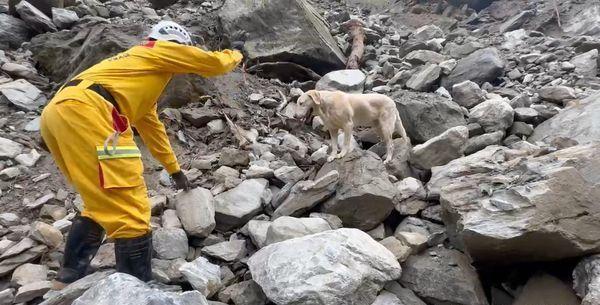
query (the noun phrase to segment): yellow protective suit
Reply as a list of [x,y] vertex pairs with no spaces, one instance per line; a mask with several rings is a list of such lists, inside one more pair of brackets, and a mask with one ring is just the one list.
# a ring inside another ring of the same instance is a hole
[[157,100],[172,77],[176,73],[194,73],[206,77],[221,75],[234,69],[242,59],[242,54],[236,51],[208,52],[195,47],[164,41],[149,41],[103,61],[83,72],[73,79],[84,80],[76,86],[66,87],[59,91],[45,108],[41,118],[41,133],[44,140],[61,171],[81,195],[84,202],[83,216],[91,218],[103,227],[110,238],[133,238],[149,233],[150,207],[146,188],[143,178],[143,166],[139,151],[134,141],[130,125],[121,133],[115,147],[110,143],[106,152],[104,142],[115,130],[114,110],[112,105],[95,92],[86,88],[93,84],[99,84],[109,91],[117,101],[121,113],[136,129],[154,157],[159,160],[170,174],[180,171],[176,157],[172,150],[163,124],[159,121],[157,111]]

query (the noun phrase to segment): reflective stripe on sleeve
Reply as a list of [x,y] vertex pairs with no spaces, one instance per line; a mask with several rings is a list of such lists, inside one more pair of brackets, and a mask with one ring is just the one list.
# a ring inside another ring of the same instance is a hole
[[97,146],[97,154],[99,160],[109,159],[128,158],[137,158],[142,156],[139,150],[136,146],[121,146],[109,147],[108,151],[108,155],[103,146]]

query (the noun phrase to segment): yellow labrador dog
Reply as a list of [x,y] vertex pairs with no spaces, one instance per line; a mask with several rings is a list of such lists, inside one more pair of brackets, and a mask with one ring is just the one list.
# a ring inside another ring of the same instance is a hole
[[[331,143],[332,149],[328,161],[332,161],[336,158],[343,158],[351,149],[351,138],[354,126],[374,127],[386,146],[386,155],[384,163],[388,163],[393,155],[392,136],[396,130],[406,141],[410,143],[394,101],[390,98],[381,94],[351,94],[338,91],[324,91],[310,90],[300,96],[297,103],[302,107],[311,107],[315,114],[321,118],[331,137]],[[344,140],[341,152],[337,154],[338,149],[337,140],[340,128],[344,133]]]

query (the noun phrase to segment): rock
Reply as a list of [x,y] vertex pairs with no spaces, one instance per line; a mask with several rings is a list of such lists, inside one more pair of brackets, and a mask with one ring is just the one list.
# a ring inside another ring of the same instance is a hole
[[15,304],[14,301],[14,299],[15,289],[9,288],[1,291],[0,292],[0,305],[10,305]]
[[285,134],[283,137],[282,143],[281,145],[289,149],[294,157],[295,158],[297,158],[304,159],[308,151],[308,148],[305,143],[293,135],[291,134]]
[[536,123],[541,120],[539,112],[532,108],[526,107],[520,107],[514,109],[515,116],[515,120],[527,123]]
[[25,125],[23,129],[26,131],[31,132],[38,132],[40,129],[40,123],[41,117],[36,117],[36,118],[30,121]]
[[52,226],[42,222],[35,222],[32,226],[31,230],[29,234],[29,237],[48,246],[52,248],[58,248],[63,241],[63,236],[61,232],[57,229]]
[[181,293],[167,292],[151,288],[146,284],[133,276],[122,273],[116,273],[109,276],[95,285],[74,301],[71,305],[111,305],[118,304],[127,305],[131,304],[142,305],[161,304],[184,305],[209,305],[206,299],[199,291],[190,291]]
[[[378,292],[387,281],[399,278],[401,270],[396,258],[385,247],[371,239],[366,233],[355,229],[338,229],[293,239],[270,245],[260,250],[249,259],[248,264],[253,278],[261,287],[268,298],[275,303],[281,305],[304,304],[341,304],[370,305],[375,299]],[[337,266],[354,266],[351,268],[341,268]]]
[[425,142],[453,127],[467,125],[461,107],[452,101],[430,93],[419,93],[401,90],[397,90],[391,96],[395,101],[401,117],[404,126],[410,138],[419,143]]
[[[8,274],[21,265],[25,263],[31,262],[37,259],[44,253],[48,252],[48,247],[44,245],[35,246],[35,245],[30,246],[23,249],[21,246],[25,243],[32,242],[29,238],[25,238],[10,249],[9,249],[0,256],[0,259],[4,259],[0,263],[0,277]],[[16,248],[18,250],[12,250]]]
[[264,95],[261,93],[253,93],[248,96],[249,101],[256,104],[257,103],[264,98]]
[[408,303],[403,303],[397,296],[391,293],[384,291],[379,295],[378,295],[374,302],[373,301],[372,305],[403,305]]
[[243,240],[233,240],[219,243],[209,246],[202,248],[202,253],[209,256],[228,262],[232,262],[243,258],[247,255],[246,242]]
[[394,207],[392,200],[394,196],[393,186],[389,181],[382,162],[376,155],[370,152],[364,152],[356,149],[345,157],[334,161],[323,166],[317,175],[317,180],[335,169],[339,174],[339,180],[335,196],[324,202],[321,207],[321,212],[336,215],[341,218],[345,226],[354,227],[364,230],[372,229],[381,223],[390,214]]
[[274,176],[281,181],[286,184],[292,182],[299,181],[304,176],[304,172],[299,167],[295,166],[284,166],[279,168],[274,171]]
[[404,59],[406,61],[413,65],[422,65],[430,63],[431,64],[440,64],[446,60],[445,56],[433,51],[427,50],[415,50],[406,55]]
[[[514,122],[513,125],[510,130],[510,133],[519,137],[523,137],[523,136],[527,137],[531,135],[533,133],[534,129],[532,125],[522,122]],[[500,141],[496,141],[489,145],[495,144],[499,144],[501,141],[502,137],[500,137]]]
[[15,244],[9,248],[0,256],[0,260],[3,259],[13,256],[17,255],[27,250],[32,248],[38,244],[30,238],[23,238]]
[[385,225],[382,223],[373,229],[366,232],[370,237],[377,241],[379,241],[385,238],[386,233],[385,230]]
[[432,167],[446,164],[452,160],[459,158],[463,155],[464,147],[467,142],[469,135],[468,127],[463,126],[458,126],[450,129],[440,135],[429,140],[423,144],[418,145],[413,148],[410,160],[410,163],[422,169],[431,169]]
[[[322,75],[328,72],[342,68],[346,61],[344,56],[323,20],[309,3],[303,0],[267,0],[259,5],[231,0],[226,0],[218,16],[225,32],[229,37],[237,31],[244,30],[247,34],[244,48],[248,59],[252,62],[291,62],[309,68]],[[294,72],[286,68],[281,74],[288,75]],[[274,32],[272,28],[279,29]]]
[[309,217],[325,219],[323,220],[327,221],[331,228],[335,230],[343,227],[342,221],[341,220],[338,216],[330,214],[313,212],[314,213],[310,213]]
[[282,216],[298,216],[311,209],[320,203],[329,198],[335,193],[339,179],[339,174],[337,171],[333,170],[314,181],[308,180],[299,182],[294,185],[286,199],[278,206],[273,214],[275,218]]
[[[600,250],[600,239],[594,235],[600,228],[591,214],[595,207],[594,198],[598,190],[596,181],[600,181],[600,176],[592,169],[600,165],[597,153],[600,143],[569,147],[546,155],[510,161],[512,155],[528,153],[492,146],[465,158],[457,159],[442,167],[432,169],[432,176],[428,186],[431,195],[439,193],[444,212],[444,221],[448,226],[448,234],[452,244],[467,252],[476,261],[494,262],[551,261],[580,256]],[[498,186],[498,180],[509,187]],[[490,217],[490,212],[496,216]],[[446,186],[440,190],[441,185]]]
[[91,267],[97,269],[103,269],[114,268],[116,264],[115,249],[115,244],[111,242],[109,243],[105,243],[101,245],[96,254],[92,260],[90,264]]
[[400,300],[400,305],[406,305],[410,304],[415,305],[426,305],[420,298],[416,296],[412,290],[402,287],[398,282],[394,281],[386,284],[384,288],[386,290],[381,293],[389,292],[395,295],[398,300]]
[[91,287],[99,283],[103,279],[115,272],[113,269],[104,271],[93,273],[82,278],[69,285],[62,290],[51,293],[50,292],[44,296],[46,300],[40,304],[43,305],[66,305],[70,304],[79,297]]
[[[474,82],[480,85],[486,82],[491,82],[502,75],[504,71],[505,63],[496,48],[486,48],[474,52],[462,59],[458,61],[457,65],[451,73],[451,74],[443,78],[441,83],[446,89],[451,89],[453,85],[469,80]],[[473,69],[473,67],[477,67],[477,69]]]
[[454,101],[460,105],[469,109],[479,104],[485,100],[485,95],[484,93],[477,84],[469,80],[456,84],[452,86],[452,94]]
[[160,216],[162,213],[167,204],[167,197],[164,195],[158,195],[156,196],[150,197],[151,213],[154,216]]
[[241,150],[227,147],[222,149],[221,155],[219,160],[219,164],[221,165],[233,167],[238,165],[243,166],[247,166],[250,160],[249,157],[248,152]]
[[199,257],[191,262],[183,264],[179,269],[187,281],[191,284],[193,288],[197,290],[207,297],[212,297],[221,287],[221,274],[220,267],[211,263],[205,257]]
[[213,109],[204,107],[202,108],[187,108],[180,111],[183,118],[189,122],[194,126],[200,128],[206,126],[210,122],[216,119],[220,118],[218,112]]
[[152,261],[152,266],[153,278],[157,279],[162,283],[168,284],[172,283],[177,284],[183,283],[184,279],[183,275],[180,270],[181,266],[187,263],[185,259],[179,258],[172,260],[164,260],[153,258]]
[[268,230],[271,225],[271,221],[254,220],[250,220],[247,225],[248,234],[255,246],[259,249],[267,245],[267,234]]
[[597,75],[598,71],[598,54],[599,54],[597,49],[593,49],[585,53],[577,55],[571,59],[570,63],[574,65],[575,69],[574,73],[581,75],[585,77],[592,77]]
[[578,104],[568,107],[552,118],[544,122],[537,127],[532,135],[529,139],[530,142],[543,141],[549,144],[554,139],[560,137],[564,137],[572,139],[582,144],[594,141],[600,138],[600,128],[597,124],[597,119],[600,115],[600,95],[593,95],[582,100]]
[[503,49],[509,50],[513,49],[522,44],[524,40],[528,35],[525,29],[520,29],[509,32],[503,34],[505,41],[502,45]]
[[15,49],[19,48],[24,42],[28,41],[31,36],[30,29],[27,24],[23,21],[7,14],[0,14],[0,49],[6,50],[10,48]]
[[428,41],[432,39],[439,38],[444,38],[445,36],[443,30],[439,27],[435,25],[427,25],[419,28],[414,31],[412,35],[412,38],[416,40],[423,41]]
[[488,100],[472,108],[469,114],[469,121],[477,123],[481,125],[488,134],[495,131],[504,131],[512,125],[514,120],[514,111],[510,105],[505,100],[499,99],[491,99],[493,100]]
[[223,291],[219,294],[219,298],[224,301],[232,300],[234,305],[265,305],[267,302],[267,298],[261,288],[257,283],[252,280],[248,280],[233,285],[228,287]]
[[333,91],[337,90],[350,93],[361,93],[363,92],[366,79],[366,75],[362,71],[358,70],[339,70],[330,72],[323,76],[317,83],[315,89],[318,90],[326,90]]
[[158,258],[163,259],[167,259],[186,258],[188,251],[188,239],[184,230],[176,228],[159,228],[153,231],[153,248],[156,253]]
[[527,21],[529,19],[535,16],[535,11],[531,10],[525,10],[514,16],[510,18],[502,24],[500,25],[499,29],[500,33],[503,33],[511,31],[517,30],[523,26]]
[[1,92],[0,101],[6,103],[10,103],[14,105],[18,108],[25,111],[33,111],[46,104],[47,100],[41,91],[36,87],[23,79],[19,79],[12,82],[0,85],[0,94]]
[[16,161],[20,164],[27,167],[31,167],[34,166],[41,157],[41,155],[34,149],[33,149],[27,154],[21,154],[16,157],[15,158],[15,162]]
[[42,296],[52,288],[53,286],[52,282],[48,281],[37,281],[39,282],[30,283],[20,287],[17,292],[14,300],[15,304],[28,302],[34,299]]
[[20,224],[20,219],[17,214],[11,213],[1,213],[0,216],[0,225],[7,227],[15,226]]
[[550,305],[554,304],[559,305],[580,305],[581,303],[570,287],[557,278],[546,274],[543,274],[533,277],[528,280],[518,297],[514,301],[513,305],[545,304]]
[[266,245],[268,245],[290,239],[294,238],[322,232],[324,231],[331,230],[331,228],[325,219],[318,218],[296,218],[287,216],[283,216],[274,220],[268,229],[266,239]]
[[0,239],[0,255],[1,255],[9,249],[16,244],[16,242],[6,239]]
[[440,76],[441,71],[440,67],[434,64],[427,64],[409,79],[406,84],[406,87],[418,91],[428,91],[436,82]]
[[259,214],[262,210],[263,193],[267,190],[268,181],[264,179],[250,179],[244,181],[235,188],[218,195],[214,197],[216,226],[217,230],[226,231],[242,226],[253,217]]
[[414,291],[417,295],[428,303],[437,304],[470,304],[474,305],[479,304],[483,305],[488,304],[476,271],[471,265],[467,257],[461,253],[455,250],[451,250],[440,248],[431,249],[426,252],[419,255],[410,256],[407,261],[403,264],[403,271],[400,283],[405,287]]
[[66,29],[70,27],[79,20],[79,18],[76,12],[67,9],[52,7],[52,20],[55,25],[60,29]]
[[396,258],[399,262],[403,262],[412,254],[412,249],[408,246],[407,246],[396,238],[391,236],[379,241],[385,247],[392,253],[393,253]]
[[542,99],[549,101],[557,103],[564,105],[570,100],[576,99],[577,97],[575,93],[575,90],[569,87],[563,86],[551,86],[547,87],[544,87],[537,91],[539,95]]
[[207,237],[213,230],[216,226],[214,200],[210,190],[199,187],[186,192],[181,192],[175,196],[175,203],[177,214],[187,234],[191,236],[202,238]]
[[[470,138],[466,143],[466,145],[464,148],[464,153],[468,155],[481,150],[488,146],[493,145],[500,145],[505,135],[504,131],[495,131],[497,132],[488,133]],[[513,125],[514,128],[514,124],[521,123],[516,121]]]
[[165,228],[183,228],[182,224],[177,215],[177,211],[170,209],[168,209],[164,211],[164,212],[161,219],[162,221],[162,227]]
[[274,170],[270,168],[256,165],[252,164],[250,167],[244,174],[246,178],[247,179],[266,178],[270,178],[274,177]]
[[600,255],[596,255],[585,258],[578,263],[573,273],[574,285],[574,289],[579,297],[583,299],[581,305],[592,305],[600,303]]
[[[20,154],[23,148],[23,146],[19,143],[12,141],[12,140],[0,137],[0,160],[14,158]],[[1,220],[0,219],[0,224],[2,224]]]
[[428,239],[427,236],[418,232],[408,232],[402,231],[397,230],[394,235],[395,238],[411,249],[411,254],[416,254],[422,252],[427,246]]
[[34,30],[39,33],[54,32],[58,31],[57,27],[53,24],[51,19],[33,5],[26,1],[22,0],[15,7],[17,12],[22,20],[23,20]]
[[11,283],[17,287],[23,286],[29,284],[47,280],[48,271],[49,271],[47,266],[41,265],[31,264],[27,263],[16,268],[12,274]]

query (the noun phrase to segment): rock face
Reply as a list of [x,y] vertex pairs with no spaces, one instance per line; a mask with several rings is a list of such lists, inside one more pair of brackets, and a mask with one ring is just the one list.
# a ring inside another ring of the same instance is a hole
[[339,70],[330,72],[325,75],[317,82],[316,86],[316,90],[326,90],[333,91],[337,90],[350,93],[361,93],[363,92],[366,79],[366,75],[362,71],[358,70]]
[[597,118],[600,116],[600,95],[592,95],[579,103],[565,109],[555,116],[539,125],[529,139],[529,141],[543,141],[549,143],[554,139],[558,137],[566,137],[577,141],[581,144],[586,143],[600,139],[600,124]]
[[484,102],[472,108],[469,114],[469,121],[477,123],[483,127],[485,131],[489,133],[494,131],[505,130],[513,124],[514,118],[514,111],[508,103],[501,99],[493,99]]
[[0,14],[0,49],[16,48],[20,47],[22,43],[28,40],[31,35],[30,30],[26,23],[19,19],[13,17],[7,14]]
[[431,195],[438,193],[444,210],[444,221],[448,226],[449,237],[454,245],[467,251],[474,260],[496,262],[542,260],[555,260],[583,255],[600,250],[600,226],[597,221],[598,206],[595,201],[600,191],[598,184],[600,177],[596,169],[600,166],[600,159],[597,154],[600,144],[596,143],[568,148],[547,155],[512,159],[511,155],[527,153],[492,146],[467,157],[455,160],[445,166],[432,168],[432,180],[427,184]]
[[417,255],[410,256],[406,262],[402,265],[403,269],[402,276],[399,282],[405,287],[414,291],[417,295],[428,303],[435,304],[487,305],[488,303],[476,271],[471,265],[467,257],[461,253],[455,250],[451,250],[440,248],[431,249],[424,253]]
[[321,207],[322,212],[335,215],[341,218],[345,226],[354,227],[364,230],[372,229],[385,220],[394,208],[392,200],[394,196],[393,187],[387,176],[382,162],[374,153],[361,151],[356,149],[344,158],[324,165],[316,177],[322,177],[332,170],[336,170],[340,177],[335,196],[323,203]]
[[253,279],[259,284],[269,299],[277,304],[284,305],[309,304],[370,305],[375,299],[378,292],[387,281],[397,279],[401,273],[400,266],[392,253],[363,232],[355,229],[339,229],[293,239],[270,245],[260,250],[251,257],[248,262]]
[[393,93],[392,97],[395,101],[404,126],[410,138],[418,143],[424,142],[440,134],[453,127],[467,125],[463,113],[459,105],[448,99],[439,96],[435,94],[411,92],[411,91],[398,90]]
[[[496,48],[486,48],[474,52],[462,59],[458,61],[457,65],[451,73],[451,74],[442,79],[442,86],[449,90],[456,84],[469,80],[481,85],[485,82],[491,82],[502,75],[504,71],[505,62]],[[478,67],[475,69],[472,67]]]
[[0,85],[0,94],[1,92],[0,100],[6,103],[10,103],[22,110],[27,111],[33,111],[46,104],[47,100],[46,98],[39,89],[23,79],[20,79],[9,83]]
[[74,301],[71,305],[111,305],[118,304],[127,305],[131,304],[144,305],[161,304],[184,305],[208,305],[206,298],[200,292],[194,291],[181,293],[165,292],[151,288],[146,284],[131,275],[120,273],[115,273],[95,285]]
[[267,232],[266,241],[267,245],[298,237],[319,233],[324,231],[331,230],[330,225],[324,219],[318,218],[298,218],[283,216],[284,217],[277,218],[270,226]]
[[[226,33],[231,34],[239,30],[243,30],[248,33],[246,38],[245,49],[248,59],[254,62],[292,62],[311,69],[318,73],[324,73],[341,68],[346,59],[324,22],[313,7],[306,0],[269,0],[258,3],[226,0],[219,14],[221,24]],[[273,31],[274,27],[278,31]]]
[[185,230],[189,235],[201,238],[207,237],[212,232],[216,225],[215,218],[215,211],[212,194],[209,190],[202,188],[197,188],[189,191],[180,193],[176,197],[176,204],[177,214]]
[[268,182],[266,179],[250,179],[244,181],[235,188],[216,196],[214,201],[216,214],[217,229],[223,231],[227,231],[243,225],[253,217],[260,213],[262,209],[263,194],[267,188]]
[[440,135],[429,140],[423,144],[418,145],[414,147],[411,156],[410,163],[422,169],[430,169],[435,166],[445,165],[449,162],[462,156],[463,154],[464,148],[469,136],[469,132],[467,126],[459,126],[450,129]]
[[582,300],[581,305],[591,305],[600,304],[600,255],[595,255],[584,259],[578,264],[573,272],[574,284],[574,288],[577,294]]

